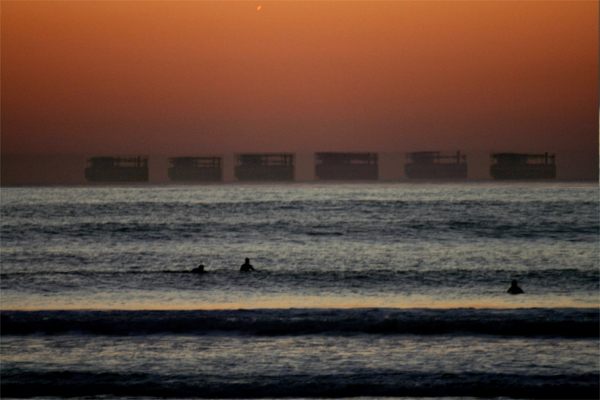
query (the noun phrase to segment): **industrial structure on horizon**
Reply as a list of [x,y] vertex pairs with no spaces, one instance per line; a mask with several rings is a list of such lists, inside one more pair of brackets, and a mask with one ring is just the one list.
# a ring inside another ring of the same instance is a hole
[[93,157],[88,160],[88,165],[85,169],[85,179],[91,182],[147,182],[149,178],[148,167],[148,157],[142,156],[135,156],[131,157]]
[[377,180],[379,176],[378,171],[378,153],[353,153],[331,152],[321,152],[315,154],[315,174],[318,180]]
[[[380,177],[379,155],[373,152],[318,152],[313,155],[315,179],[321,181],[377,181]],[[235,180],[242,182],[294,181],[296,177],[296,156],[292,153],[246,153],[235,155],[235,165],[232,172]],[[410,180],[467,180],[468,172],[467,156],[459,151],[452,153],[436,151],[420,151],[406,154],[407,161],[404,165],[405,177]],[[491,157],[492,164],[489,168],[491,178],[498,180],[520,179],[525,180],[555,179],[557,174],[556,158],[555,154],[493,153]],[[149,182],[149,158],[145,156],[95,156],[87,159],[87,164],[84,175],[87,182]],[[232,176],[224,171],[224,156],[187,156],[168,158],[169,165],[165,172],[171,182],[224,182],[224,176]],[[154,182],[164,182],[163,173],[157,171],[161,163],[154,164]],[[306,171],[307,164],[300,169]]]
[[294,163],[295,159],[295,155],[291,153],[259,153],[255,154],[240,154],[236,156],[236,165],[234,171],[235,177],[240,181],[294,181],[295,173],[295,167]]
[[168,170],[168,176],[171,181],[182,182],[219,182],[223,180],[222,161],[222,157],[213,156],[211,157],[175,157],[169,159],[170,166]]
[[495,153],[491,155],[492,163],[490,170],[490,175],[497,180],[508,180],[521,179],[525,180],[552,179],[556,179],[556,159],[555,154],[550,154],[546,153],[542,154],[503,153]]
[[408,161],[405,165],[405,174],[409,179],[450,180],[461,180],[467,178],[467,165],[466,156],[457,151],[456,153],[444,153],[437,151],[422,151],[418,152],[412,152],[407,154]]

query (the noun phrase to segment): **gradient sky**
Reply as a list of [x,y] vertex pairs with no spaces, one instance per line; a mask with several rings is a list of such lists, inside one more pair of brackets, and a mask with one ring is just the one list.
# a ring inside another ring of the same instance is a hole
[[188,154],[216,152],[346,150],[400,151],[435,149],[598,152],[598,2],[542,2],[245,2],[1,1],[2,154],[84,154],[97,153]]

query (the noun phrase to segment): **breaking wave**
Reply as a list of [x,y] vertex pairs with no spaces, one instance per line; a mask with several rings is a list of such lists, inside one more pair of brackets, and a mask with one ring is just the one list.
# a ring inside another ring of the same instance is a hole
[[511,336],[591,337],[599,337],[599,311],[595,309],[557,309],[539,308],[503,310],[499,309],[465,309],[271,309],[237,310],[157,311],[4,311],[1,316],[2,335],[53,334],[76,333],[110,335],[183,334],[212,334],[222,332],[255,335],[345,334],[411,334],[418,335],[441,334],[477,334]]

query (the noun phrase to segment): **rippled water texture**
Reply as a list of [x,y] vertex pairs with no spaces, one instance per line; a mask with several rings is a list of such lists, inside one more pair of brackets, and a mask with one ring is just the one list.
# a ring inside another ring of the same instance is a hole
[[[347,307],[366,306],[413,307],[458,307],[595,306],[598,302],[598,189],[596,185],[543,184],[458,184],[440,185],[375,184],[369,185],[240,185],[168,187],[9,188],[2,189],[1,225],[2,243],[2,305],[3,309],[78,308],[168,308]],[[504,292],[512,278],[518,279],[527,296],[506,296]],[[243,275],[236,272],[245,257],[250,257],[259,274]],[[200,276],[184,273],[202,262],[210,273]]]
[[[533,398],[595,398],[598,392],[599,360],[598,266],[599,208],[597,184],[489,184],[255,185],[2,189],[1,218],[1,296],[0,387],[3,397],[61,397],[98,396],[105,398],[157,397],[168,398],[407,396],[461,396]],[[526,294],[514,297],[505,293],[511,279],[518,279]],[[237,270],[245,257],[250,257],[258,272],[244,275]],[[201,262],[209,273],[198,275],[188,272]]]

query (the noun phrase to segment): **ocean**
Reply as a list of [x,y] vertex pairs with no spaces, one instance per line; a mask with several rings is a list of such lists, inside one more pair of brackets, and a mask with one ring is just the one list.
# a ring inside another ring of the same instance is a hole
[[[306,398],[371,396],[418,397],[598,398],[600,370],[599,329],[599,191],[596,183],[490,183],[414,184],[407,183],[60,187],[1,188],[0,298],[1,318],[0,364],[2,398],[21,397]],[[505,293],[514,278],[525,293],[517,296]],[[239,273],[246,256],[257,271]],[[205,275],[188,272],[199,264],[205,265]]]

